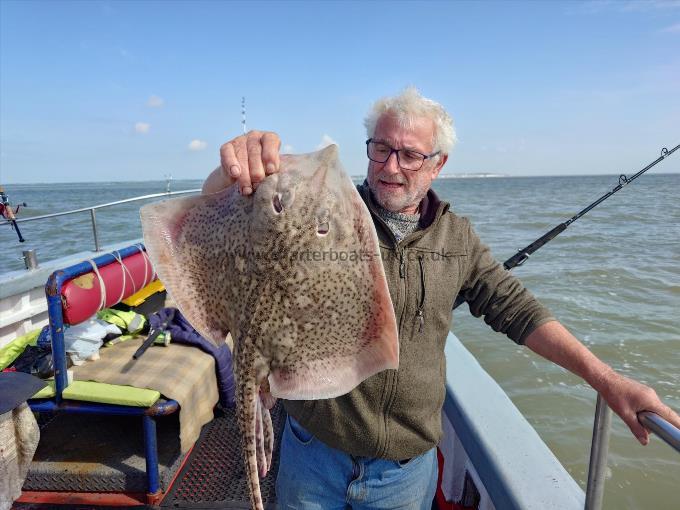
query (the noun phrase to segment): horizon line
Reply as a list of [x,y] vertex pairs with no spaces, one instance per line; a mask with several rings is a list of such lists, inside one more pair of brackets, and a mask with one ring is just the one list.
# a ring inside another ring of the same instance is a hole
[[[606,176],[613,176],[617,177],[622,174],[606,173],[596,173],[552,174],[521,174],[517,175],[488,172],[472,172],[470,173],[442,173],[437,177],[448,178],[532,178],[536,177],[540,178],[555,177],[583,177]],[[96,180],[84,181],[80,180],[21,182],[0,182],[0,185],[27,185],[50,184],[83,184],[106,183],[126,183],[167,182],[163,177],[156,179],[148,179],[108,180]],[[173,178],[172,182],[204,181],[204,178]],[[647,175],[680,175],[680,172],[664,172],[662,173],[651,173]],[[349,175],[351,179],[365,178],[365,174],[357,174],[355,175]],[[433,181],[437,182],[437,178]]]

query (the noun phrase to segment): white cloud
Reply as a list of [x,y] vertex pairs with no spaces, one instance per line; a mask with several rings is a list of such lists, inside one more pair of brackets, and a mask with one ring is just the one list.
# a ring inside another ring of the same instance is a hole
[[661,10],[676,9],[680,8],[680,0],[630,0],[621,3],[620,7],[623,12],[649,12],[657,10]]
[[141,122],[137,122],[135,125],[135,130],[137,133],[146,134],[149,132],[151,126],[147,123]]
[[147,106],[151,107],[152,108],[159,108],[163,106],[164,104],[164,100],[160,97],[155,95],[151,95],[147,102]]
[[200,151],[206,149],[207,145],[207,142],[197,139],[195,139],[190,142],[188,146],[189,150],[194,151]]
[[109,16],[114,14],[115,12],[110,2],[100,2],[99,5],[101,10],[105,15]]
[[333,144],[338,145],[336,141],[331,138],[328,134],[324,134],[322,137],[321,142],[317,145],[316,150],[320,150],[328,146]]
[[294,150],[293,146],[289,144],[284,144],[282,150],[283,153],[287,153],[289,154],[294,152]]
[[680,33],[680,23],[678,23],[667,27],[660,30],[660,32],[665,33]]
[[575,13],[596,14],[611,12],[630,13],[668,11],[680,8],[680,0],[592,0],[587,2],[570,3],[566,4],[569,12]]

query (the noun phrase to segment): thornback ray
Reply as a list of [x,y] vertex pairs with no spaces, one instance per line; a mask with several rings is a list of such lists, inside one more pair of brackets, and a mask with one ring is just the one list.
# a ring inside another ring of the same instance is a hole
[[234,370],[237,382],[237,412],[243,440],[253,508],[262,509],[258,475],[263,476],[270,467],[273,436],[269,412],[272,402],[271,396],[289,399],[315,399],[335,397],[347,393],[365,379],[383,370],[398,368],[398,340],[396,320],[383,269],[376,232],[369,211],[339,162],[337,147],[331,146],[312,154],[281,156],[280,172],[267,177],[252,196],[241,196],[235,185],[215,194],[173,199],[144,206],[141,210],[145,246],[160,278],[188,321],[204,336],[220,346],[230,332],[234,341]]

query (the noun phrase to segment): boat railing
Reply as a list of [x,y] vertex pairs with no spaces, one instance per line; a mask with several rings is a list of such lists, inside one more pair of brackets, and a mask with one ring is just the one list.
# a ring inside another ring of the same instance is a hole
[[[607,460],[612,410],[598,393],[595,413],[586,494],[585,510],[600,510],[602,506],[607,467]],[[647,411],[638,413],[638,420],[647,428],[680,454],[680,430],[657,414]]]
[[[122,204],[150,199],[154,198],[201,192],[202,191],[198,188],[189,190],[169,191],[139,196],[78,209],[24,218],[17,218],[15,222],[20,223],[43,220],[64,216],[89,212],[90,214],[93,235],[94,239],[95,251],[97,252],[101,251],[101,247],[99,243],[99,238],[96,220],[96,212],[97,210]],[[4,220],[0,225],[9,224],[9,221]]]
[[679,453],[680,453],[680,430],[660,416],[654,413],[647,411],[639,413],[639,418],[642,424]]

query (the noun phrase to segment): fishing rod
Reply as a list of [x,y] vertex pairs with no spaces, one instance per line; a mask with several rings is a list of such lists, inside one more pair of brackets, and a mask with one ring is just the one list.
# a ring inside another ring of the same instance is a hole
[[18,213],[21,206],[26,207],[26,203],[21,204],[17,206],[15,211],[12,211],[12,208],[9,199],[4,190],[4,187],[0,186],[0,217],[4,218],[9,222],[11,226],[17,233],[19,242],[23,243],[25,240],[22,235],[17,224],[15,216]]
[[[576,221],[605,200],[636,179],[664,159],[680,148],[680,144],[669,151],[666,147],[662,148],[660,157],[629,178],[624,174],[619,175],[619,184],[572,217],[566,221],[558,225],[551,230],[522,249],[503,263],[504,268],[509,271],[515,267],[523,265],[528,259],[530,255],[535,252],[565,230],[572,223]],[[454,303],[453,310],[466,300],[459,295]]]

